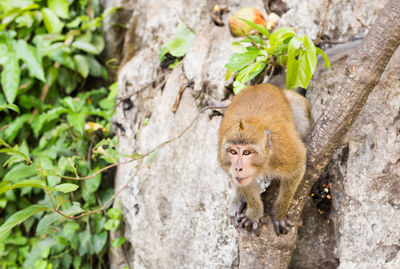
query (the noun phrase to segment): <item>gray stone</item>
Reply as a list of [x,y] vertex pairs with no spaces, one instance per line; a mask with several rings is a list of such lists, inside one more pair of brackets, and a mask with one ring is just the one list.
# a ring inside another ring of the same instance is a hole
[[[349,0],[347,1],[332,1],[327,15],[326,27],[325,34],[329,36],[333,40],[349,41],[355,37],[363,37],[368,32],[357,19],[369,27],[374,21],[387,0],[370,1],[356,0]],[[295,28],[299,34],[305,34],[315,39],[318,30],[319,24],[322,20],[326,9],[327,0],[283,0],[289,9],[282,17],[277,26],[290,26]]]
[[[231,55],[230,47],[233,40],[226,25],[222,29],[212,25],[208,13],[216,1],[168,1],[128,1],[132,13],[128,23],[134,30],[128,31],[134,47],[134,56],[119,72],[119,98],[126,98],[118,106],[114,121],[122,126],[118,131],[121,154],[145,153],[179,135],[198,117],[192,126],[180,137],[161,147],[152,159],[127,163],[118,168],[115,184],[116,193],[129,184],[118,196],[114,206],[123,208],[124,228],[114,236],[124,235],[127,240],[122,249],[110,250],[111,268],[120,268],[127,263],[133,268],[238,268],[238,234],[229,223],[227,212],[231,192],[228,179],[217,163],[217,134],[221,116],[209,117],[208,113],[198,114],[210,101],[220,101],[229,96],[229,81],[224,81],[224,65]],[[399,233],[399,137],[395,134],[400,123],[399,108],[399,56],[397,56],[370,97],[366,106],[343,142],[345,146],[337,152],[326,172],[333,180],[333,209],[325,221],[315,211],[315,207],[310,200],[303,214],[303,224],[299,230],[298,247],[290,268],[394,268],[400,268]],[[327,32],[333,39],[346,40],[366,34],[355,18],[370,26],[385,1],[350,0],[346,1],[334,1],[328,14]],[[159,68],[158,49],[174,35],[176,26],[182,21],[196,31],[195,42],[182,63],[164,77]],[[298,31],[314,38],[327,1],[285,1],[290,8],[280,21],[281,26],[295,26]],[[311,101],[314,120],[328,106],[341,75],[345,58],[338,57],[331,69],[318,71],[308,90],[307,96]],[[248,6],[263,8],[263,1],[250,1],[226,0],[218,3],[227,5],[231,12],[225,18],[240,8]],[[179,91],[185,83],[185,79],[193,79],[194,87],[184,89],[176,114],[171,111]],[[145,118],[149,118],[148,125],[143,124]]]

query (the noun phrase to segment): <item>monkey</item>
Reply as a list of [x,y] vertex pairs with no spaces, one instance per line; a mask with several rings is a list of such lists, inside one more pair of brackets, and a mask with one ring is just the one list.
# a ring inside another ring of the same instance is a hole
[[312,127],[312,122],[309,102],[301,95],[293,91],[280,89],[270,84],[261,84],[255,86],[251,86],[244,89],[233,98],[225,113],[220,126],[218,138],[218,160],[223,170],[229,175],[234,187],[234,194],[229,212],[231,220],[235,227],[243,227],[253,231],[259,236],[260,223],[264,215],[264,208],[261,198],[257,178],[261,176],[280,179],[279,192],[272,209],[272,217],[274,229],[277,235],[287,233],[286,215],[296,190],[304,175],[306,166],[306,148],[304,142]]

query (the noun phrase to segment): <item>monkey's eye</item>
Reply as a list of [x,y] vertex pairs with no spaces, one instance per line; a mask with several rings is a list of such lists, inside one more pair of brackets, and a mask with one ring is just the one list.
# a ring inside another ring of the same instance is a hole
[[231,154],[236,155],[237,153],[237,151],[233,149],[229,150],[229,151]]
[[245,150],[243,153],[243,155],[250,155],[250,151],[249,150]]

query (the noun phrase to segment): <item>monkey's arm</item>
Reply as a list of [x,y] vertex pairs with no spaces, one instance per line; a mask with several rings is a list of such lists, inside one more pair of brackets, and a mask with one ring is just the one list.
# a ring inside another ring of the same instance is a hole
[[276,234],[286,234],[287,232],[286,215],[294,195],[297,188],[303,177],[304,171],[303,171],[289,178],[282,178],[280,181],[280,185],[278,197],[276,199],[273,206],[272,213],[273,223]]
[[261,225],[259,223],[264,214],[264,209],[262,201],[260,195],[259,190],[259,186],[257,182],[256,178],[252,178],[248,186],[238,188],[246,201],[247,205],[247,209],[245,214],[239,215],[238,221],[240,226],[249,229],[253,229],[256,235],[259,235],[260,231],[259,229]]

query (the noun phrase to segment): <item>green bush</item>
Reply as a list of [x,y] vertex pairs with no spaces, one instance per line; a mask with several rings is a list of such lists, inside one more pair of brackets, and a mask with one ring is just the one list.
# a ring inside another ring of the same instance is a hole
[[225,66],[227,68],[226,79],[229,79],[234,73],[235,75],[233,86],[234,93],[236,94],[246,87],[247,83],[260,74],[268,67],[280,66],[286,68],[286,89],[294,89],[298,87],[307,88],[317,65],[317,54],[323,57],[326,67],[330,67],[329,59],[323,51],[314,45],[314,44],[308,36],[298,36],[292,28],[288,27],[282,27],[270,34],[267,28],[244,19],[238,18],[258,31],[259,35],[248,35],[241,40],[232,43],[232,49],[234,53]]
[[[113,212],[109,220],[105,211],[111,204],[113,193],[112,176],[95,172],[118,160],[116,153],[117,142],[110,128],[117,90],[116,83],[106,88],[98,85],[106,85],[107,71],[96,58],[104,49],[104,40],[100,25],[104,17],[115,10],[111,10],[101,13],[100,0],[64,0],[22,0],[0,0],[0,71],[1,75],[0,108],[0,211],[0,268],[107,268],[105,257],[109,242],[107,221],[111,220],[114,230],[121,221],[121,216]],[[122,238],[114,245],[119,246],[124,242]],[[87,179],[80,178],[91,174]]]

